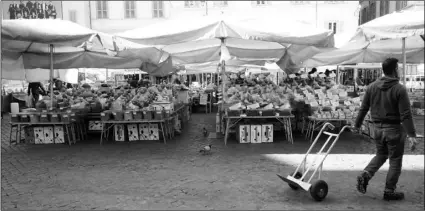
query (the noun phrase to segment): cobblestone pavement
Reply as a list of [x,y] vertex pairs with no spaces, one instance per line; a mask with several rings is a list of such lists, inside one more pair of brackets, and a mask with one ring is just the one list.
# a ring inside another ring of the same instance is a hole
[[[363,195],[355,191],[355,178],[359,170],[364,167],[374,152],[374,146],[370,142],[348,134],[343,136],[325,163],[324,180],[328,182],[330,188],[328,196],[325,201],[318,203],[313,201],[307,192],[293,191],[277,177],[276,172],[286,175],[292,172],[300,157],[308,148],[308,142],[298,135],[293,145],[281,140],[272,144],[246,145],[230,141],[227,147],[219,140],[209,140],[202,135],[202,127],[214,132],[215,115],[194,114],[182,134],[165,145],[160,143],[150,142],[124,143],[110,143],[100,146],[97,142],[79,143],[73,146],[61,145],[9,145],[8,141],[9,129],[5,119],[2,124],[1,166],[2,174],[1,180],[2,210],[21,209],[75,210],[84,209],[102,210],[107,209],[271,209],[277,210],[288,209],[327,209],[354,210],[369,209],[380,210],[384,209],[399,210],[411,209],[424,210],[424,144],[420,143],[419,150],[414,153],[406,152],[403,167],[406,169],[401,176],[399,188],[406,192],[406,200],[399,202],[386,202],[381,199],[387,165],[372,180],[367,194]],[[198,152],[199,148],[209,143],[213,144],[213,155],[201,156]],[[417,120],[418,130],[423,134],[424,119]],[[284,136],[276,136],[277,140]]]

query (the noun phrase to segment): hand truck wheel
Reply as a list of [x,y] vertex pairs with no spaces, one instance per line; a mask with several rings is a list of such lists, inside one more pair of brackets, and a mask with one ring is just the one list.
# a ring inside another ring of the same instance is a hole
[[[296,172],[295,176],[294,177],[295,179],[299,179],[303,176],[301,172]],[[295,186],[291,184],[288,184],[291,189],[293,190],[297,190],[300,188],[297,186]]]
[[319,201],[323,201],[327,195],[328,193],[328,185],[325,181],[321,180],[319,180],[312,184],[312,185],[310,188],[310,194],[314,200]]

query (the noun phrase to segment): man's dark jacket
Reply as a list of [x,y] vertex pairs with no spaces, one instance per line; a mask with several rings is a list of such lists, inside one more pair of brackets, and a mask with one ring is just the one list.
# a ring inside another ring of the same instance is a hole
[[368,86],[360,109],[355,123],[355,127],[359,128],[361,125],[370,108],[371,120],[376,123],[393,124],[398,124],[402,123],[409,137],[415,137],[416,135],[408,94],[406,88],[400,84],[398,79],[386,77],[382,77],[377,80]]

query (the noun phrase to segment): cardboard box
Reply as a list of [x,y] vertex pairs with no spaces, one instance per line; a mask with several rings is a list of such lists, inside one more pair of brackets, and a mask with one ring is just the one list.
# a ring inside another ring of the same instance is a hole
[[251,142],[250,135],[251,137],[250,129],[250,125],[239,125],[239,129],[237,131],[237,138],[239,143],[249,143]]
[[34,128],[30,127],[26,127],[25,130],[25,142],[27,143],[31,143],[32,145],[35,141],[34,138],[35,140]]
[[263,143],[272,143],[273,141],[273,124],[265,124],[267,125],[262,125],[262,135],[261,139]]
[[35,136],[34,143],[37,144],[43,144],[44,140],[44,131],[43,127],[34,127],[34,138]]
[[124,126],[123,124],[118,124],[114,126],[115,141],[121,141],[121,142],[125,141],[125,137]]
[[54,143],[65,143],[65,137],[64,130],[63,126],[54,126]]
[[52,126],[48,126],[43,128],[44,136],[44,142],[42,143],[47,144],[53,144],[54,142],[54,137],[53,128]]
[[262,130],[261,132],[262,128],[261,125],[251,125],[251,143],[261,143],[262,141],[262,135],[261,137]]
[[139,124],[139,140],[149,140],[149,125],[147,124]]
[[149,140],[159,140],[159,133],[158,124],[150,124],[149,127]]
[[128,131],[129,142],[130,141],[135,141],[139,140],[139,136],[138,132],[139,133],[137,124],[129,124],[127,125]]

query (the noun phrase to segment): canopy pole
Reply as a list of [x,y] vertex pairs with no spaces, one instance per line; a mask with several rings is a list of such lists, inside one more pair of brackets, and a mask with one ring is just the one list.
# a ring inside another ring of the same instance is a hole
[[340,77],[339,71],[339,67],[337,64],[336,75],[336,84],[339,85],[340,80],[339,76]]
[[406,59],[407,61],[406,56],[406,51],[405,46],[406,38],[402,38],[402,46],[403,62],[403,85],[406,86]]
[[54,68],[53,59],[53,48],[54,48],[53,44],[51,44],[49,45],[50,51],[50,99],[51,97],[50,101],[50,105],[51,109],[53,106],[53,95],[54,97],[53,88],[53,81],[54,71],[53,66]]

